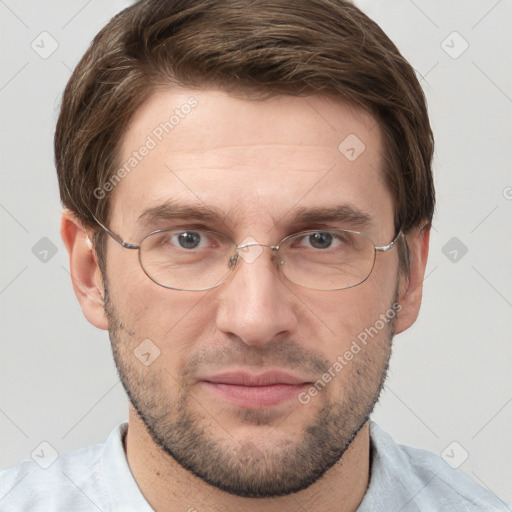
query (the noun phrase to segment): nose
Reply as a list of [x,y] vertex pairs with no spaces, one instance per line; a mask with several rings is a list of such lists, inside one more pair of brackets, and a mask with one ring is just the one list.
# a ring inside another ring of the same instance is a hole
[[267,246],[249,246],[246,251],[240,253],[236,267],[229,280],[220,287],[218,292],[217,327],[220,331],[238,338],[248,345],[257,346],[263,346],[276,339],[290,336],[297,329],[297,300],[287,284],[279,274],[272,257],[272,250]]

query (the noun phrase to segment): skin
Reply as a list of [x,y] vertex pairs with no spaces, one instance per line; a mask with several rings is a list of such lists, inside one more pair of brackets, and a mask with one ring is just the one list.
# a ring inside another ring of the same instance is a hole
[[[283,278],[273,264],[267,248],[251,263],[240,262],[225,284],[212,290],[200,292],[168,290],[152,282],[141,269],[136,251],[125,249],[108,237],[106,275],[103,280],[86,228],[68,211],[63,212],[61,232],[69,253],[74,289],[87,319],[98,328],[109,330],[116,364],[130,399],[129,426],[125,444],[129,465],[142,492],[155,511],[186,510],[215,511],[356,510],[367,489],[370,465],[368,417],[383,385],[394,332],[399,334],[413,324],[419,312],[430,230],[422,226],[406,234],[412,259],[409,277],[400,276],[396,249],[378,255],[372,274],[363,284],[350,289],[326,292],[302,288]],[[223,213],[222,221],[208,223],[206,228],[227,234],[239,244],[249,236],[263,244],[276,244],[287,235],[305,229],[350,227],[340,221],[297,226],[293,218],[298,208],[351,204],[372,218],[363,231],[378,245],[387,245],[394,237],[393,200],[383,180],[381,131],[374,118],[361,109],[324,96],[278,97],[263,101],[252,101],[216,90],[171,89],[157,91],[134,115],[122,145],[118,161],[125,162],[167,115],[193,95],[199,103],[116,187],[111,200],[110,229],[129,242],[138,242],[151,230],[192,224],[188,219],[165,221],[142,227],[136,221],[143,211],[172,197],[192,206],[215,207]],[[364,329],[374,325],[398,298],[401,309],[395,321],[387,324],[306,406],[295,399],[262,409],[238,407],[212,393],[201,384],[201,377],[239,368],[254,373],[280,368],[313,383],[318,380]],[[337,148],[348,134],[355,134],[367,147],[355,161],[349,161]],[[146,367],[133,354],[142,340],[150,338],[161,354]]]

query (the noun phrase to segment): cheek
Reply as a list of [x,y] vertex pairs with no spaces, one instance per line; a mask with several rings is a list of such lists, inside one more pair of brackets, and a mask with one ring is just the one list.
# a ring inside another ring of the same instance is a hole
[[383,276],[372,275],[365,283],[353,288],[321,295],[310,295],[305,301],[311,314],[303,317],[303,328],[311,330],[311,336],[319,340],[331,340],[327,343],[322,343],[327,357],[334,360],[339,355],[347,351],[355,340],[363,340],[372,338],[376,340],[388,336],[389,323],[397,313],[391,308],[394,301],[396,285],[396,277],[391,273]]
[[121,320],[133,333],[136,340],[140,341],[148,338],[157,345],[165,359],[173,364],[179,364],[182,354],[187,354],[203,336],[209,325],[208,319],[214,318],[214,314],[209,310],[212,306],[206,292],[190,292],[178,291],[164,288],[152,282],[144,273],[142,276],[129,276],[121,280],[122,289],[118,287],[114,306]]

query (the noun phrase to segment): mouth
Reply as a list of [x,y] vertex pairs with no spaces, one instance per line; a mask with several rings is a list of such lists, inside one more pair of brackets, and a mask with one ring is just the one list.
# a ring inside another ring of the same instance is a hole
[[297,397],[300,392],[309,387],[312,383],[301,378],[281,371],[271,371],[257,375],[246,372],[228,372],[203,378],[200,382],[204,388],[222,400],[228,401],[239,407],[256,409],[276,406]]

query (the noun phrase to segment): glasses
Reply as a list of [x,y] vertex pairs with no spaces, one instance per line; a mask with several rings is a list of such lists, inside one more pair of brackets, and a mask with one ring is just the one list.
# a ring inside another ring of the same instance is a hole
[[279,272],[292,283],[309,289],[331,291],[355,287],[368,279],[374,267],[377,253],[383,253],[392,249],[402,234],[401,230],[388,245],[378,246],[367,236],[360,232],[347,230],[311,230],[299,232],[283,238],[278,245],[269,245],[250,240],[239,245],[226,235],[217,232],[192,228],[164,229],[151,232],[138,244],[129,243],[97,221],[99,226],[124,248],[138,250],[141,267],[148,277],[157,284],[168,289],[187,291],[205,291],[218,287],[226,281],[241,259],[250,264],[263,253],[263,248],[270,248],[275,266]]

